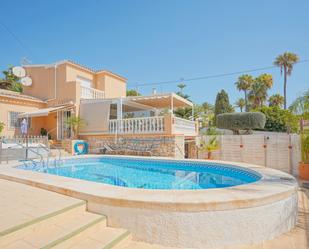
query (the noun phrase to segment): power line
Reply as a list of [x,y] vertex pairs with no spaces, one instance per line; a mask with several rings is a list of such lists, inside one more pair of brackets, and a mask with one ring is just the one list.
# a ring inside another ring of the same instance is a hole
[[0,24],[13,38],[20,46],[22,48],[30,54],[32,54],[32,52],[18,37],[14,32],[10,30],[8,26],[4,24],[5,23],[0,20]]
[[[277,68],[277,66],[273,66],[264,67],[253,69],[246,70],[233,72],[229,73],[218,74],[202,76],[198,77],[190,78],[183,78],[176,80],[165,81],[149,83],[140,84],[136,83],[132,87],[151,86],[163,85],[168,84],[173,84],[178,83],[184,81],[186,82],[191,81],[195,81],[199,80],[208,79],[219,78],[229,76],[236,75],[253,72],[260,71],[262,71],[270,69]],[[302,60],[296,63],[296,64],[305,63],[309,62],[309,59],[305,59],[307,60]]]

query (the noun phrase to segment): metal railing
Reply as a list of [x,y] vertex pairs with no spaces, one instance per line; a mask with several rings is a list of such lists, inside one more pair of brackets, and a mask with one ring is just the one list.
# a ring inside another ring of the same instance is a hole
[[[23,137],[23,139],[19,138],[18,141],[15,137],[14,141],[12,138],[0,138],[0,165],[4,161],[8,162],[11,160],[27,160],[31,161],[35,163],[34,159],[39,158],[39,163],[43,166],[49,166],[49,164],[51,153],[51,149],[56,149],[58,152],[58,159],[54,159],[54,165],[57,166],[62,162],[61,148],[51,145],[47,141],[47,145],[42,146],[42,144],[36,144],[35,146],[31,146],[33,139],[29,144],[28,138]],[[39,150],[44,150],[46,153],[46,164],[44,158],[44,154]],[[3,144],[10,144],[5,148],[3,148]],[[30,152],[36,156],[31,155],[30,157]],[[18,151],[21,152],[21,155],[18,154]]]
[[101,99],[105,98],[105,92],[100,90],[89,87],[83,86],[81,86],[81,98],[84,99]]

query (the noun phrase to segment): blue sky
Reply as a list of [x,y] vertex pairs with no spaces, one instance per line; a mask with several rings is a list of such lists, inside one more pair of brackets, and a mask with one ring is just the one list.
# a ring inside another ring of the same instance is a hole
[[[59,0],[47,1],[35,0],[19,1],[11,0],[1,2],[0,31],[0,69],[19,64],[22,57],[26,57],[34,64],[49,63],[64,59],[70,59],[95,69],[107,69],[124,76],[128,79],[129,87],[135,87],[137,83],[143,84],[226,73],[271,66],[275,57],[286,50],[297,53],[302,60],[309,59],[309,1],[305,0],[292,1],[284,0],[233,1],[161,0],[113,0],[107,1],[91,0]],[[213,102],[218,91],[224,89],[228,92],[232,103],[243,94],[235,89],[234,83],[238,75],[188,82],[186,91],[196,103]],[[309,62],[295,65],[294,71],[288,82],[288,103],[309,87]],[[274,77],[274,86],[270,93],[283,93],[282,78],[278,68],[252,73],[255,76],[261,73],[271,73]],[[175,91],[177,83],[156,86],[158,92]],[[138,88],[143,94],[151,93],[153,86]],[[2,26],[8,27],[9,32]]]

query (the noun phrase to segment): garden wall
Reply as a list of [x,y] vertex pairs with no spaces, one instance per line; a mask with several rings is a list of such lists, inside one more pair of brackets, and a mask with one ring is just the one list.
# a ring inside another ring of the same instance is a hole
[[[214,159],[228,161],[241,162],[245,162],[264,166],[280,170],[294,175],[298,175],[298,164],[301,159],[300,136],[296,134],[291,134],[277,133],[275,134],[265,134],[243,135],[218,135],[217,137],[220,144],[220,150],[213,152]],[[207,158],[206,152],[199,152],[194,156],[200,158]],[[210,136],[202,136],[197,139],[209,140]]]
[[[180,159],[184,158],[184,137],[179,135],[144,135],[118,135],[117,137],[108,135],[98,135],[80,136],[80,138],[86,140],[89,144],[89,153],[94,154],[98,154],[102,153],[102,147],[103,149],[105,144],[111,147],[118,145],[120,151],[125,150],[128,148],[133,148],[129,150],[124,152],[123,154],[134,155],[128,152],[139,151],[144,149],[150,148],[151,154],[153,156],[170,157]],[[149,154],[145,153],[145,157]],[[144,155],[142,153],[137,155]]]

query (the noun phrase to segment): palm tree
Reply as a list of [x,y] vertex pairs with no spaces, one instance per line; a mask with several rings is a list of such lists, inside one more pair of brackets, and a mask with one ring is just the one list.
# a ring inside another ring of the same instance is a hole
[[250,91],[248,95],[248,98],[251,103],[253,108],[257,108],[263,106],[264,101],[266,101],[267,97],[267,88],[262,84],[257,83],[259,82],[255,82],[252,86]]
[[308,119],[309,117],[309,90],[307,90],[300,96],[296,98],[290,106],[289,108],[294,114],[303,116],[303,118]]
[[9,67],[7,70],[2,71],[5,77],[2,79],[0,79],[0,89],[4,89],[13,91],[18,92],[22,92],[23,89],[19,78],[13,74],[12,69],[14,67],[10,66]]
[[244,91],[245,99],[245,110],[248,111],[248,98],[247,94],[251,87],[254,82],[254,78],[251,75],[245,74],[239,77],[237,82],[235,84],[238,90],[240,91]]
[[245,103],[245,99],[241,98],[239,99],[235,102],[235,104],[238,108],[239,107],[241,112],[243,112],[243,108],[244,108],[246,104]]
[[67,126],[72,128],[72,132],[71,137],[73,138],[77,138],[79,129],[85,126],[86,125],[84,120],[81,118],[77,116],[70,116],[72,117],[68,117],[65,121],[65,123]]
[[255,78],[253,85],[252,83],[251,89],[249,93],[249,100],[251,101],[253,108],[262,107],[268,96],[267,91],[272,87],[273,83],[272,75],[268,74],[263,74]]
[[282,106],[284,103],[284,97],[279,94],[275,94],[271,96],[270,96],[268,100],[270,108],[272,106],[282,107]]
[[217,139],[217,136],[214,136],[210,138],[208,142],[204,141],[201,142],[200,150],[203,151],[207,152],[207,159],[212,159],[212,152],[218,150],[220,147],[219,143]]
[[287,77],[291,75],[293,68],[294,64],[298,62],[299,61],[299,57],[296,54],[288,52],[285,52],[277,57],[274,62],[274,65],[280,67],[281,73],[282,74],[283,72],[284,78],[284,109],[287,109],[287,100],[286,92],[287,84]]

